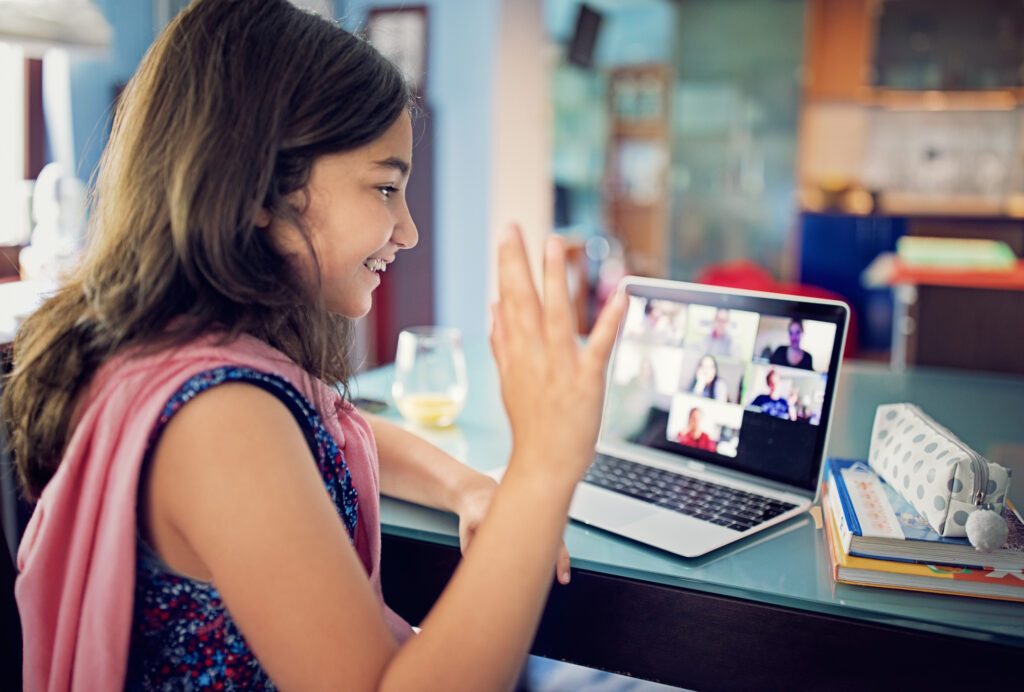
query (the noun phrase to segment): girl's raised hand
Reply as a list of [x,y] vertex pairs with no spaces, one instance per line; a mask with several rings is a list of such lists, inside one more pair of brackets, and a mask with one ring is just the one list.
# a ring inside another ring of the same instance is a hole
[[502,395],[513,433],[513,461],[509,466],[542,472],[551,480],[563,480],[574,486],[592,460],[599,424],[607,362],[627,299],[619,293],[609,300],[583,347],[575,339],[574,314],[569,296],[564,244],[557,236],[549,237],[545,246],[543,279],[544,295],[539,297],[531,278],[526,252],[519,229],[513,226],[504,232],[498,253],[499,301],[493,308],[491,343],[501,379]]

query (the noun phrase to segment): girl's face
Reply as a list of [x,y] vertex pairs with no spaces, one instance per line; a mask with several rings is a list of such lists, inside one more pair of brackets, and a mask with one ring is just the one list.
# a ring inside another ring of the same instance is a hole
[[688,419],[688,430],[692,433],[700,430],[702,421],[702,414],[700,410],[696,408],[693,408],[690,413]]
[[[398,250],[412,248],[418,242],[418,234],[406,204],[405,191],[411,169],[412,131],[410,116],[404,111],[384,134],[377,139],[354,150],[323,156],[313,165],[307,190],[309,196],[303,219],[319,264],[326,307],[332,312],[353,318],[364,316],[372,305],[372,292],[380,283],[379,274],[394,260]],[[302,232],[289,224],[274,219],[269,227],[280,249],[295,260],[308,280],[315,281],[315,274]],[[293,200],[301,208],[307,198],[300,190]]]
[[715,378],[717,374],[717,368],[714,360],[708,356],[704,356],[699,363],[699,374],[704,381],[709,381]]
[[725,334],[729,319],[729,313],[725,310],[718,310],[716,313],[712,323],[712,335],[719,338]]
[[789,334],[790,345],[795,348],[799,349],[802,335],[802,326],[798,323],[790,323],[788,330]]

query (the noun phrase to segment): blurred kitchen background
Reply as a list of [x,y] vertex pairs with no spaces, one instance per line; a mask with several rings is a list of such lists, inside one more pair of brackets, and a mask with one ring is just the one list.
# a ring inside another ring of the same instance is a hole
[[[488,293],[493,291],[492,239],[504,221],[523,221],[535,253],[545,232],[564,234],[573,254],[572,284],[582,332],[624,272],[842,299],[851,305],[855,322],[846,355],[900,366],[929,365],[1024,373],[1024,360],[1012,348],[1024,335],[1013,319],[1024,313],[1020,257],[1024,252],[1024,174],[1021,105],[1024,100],[1024,4],[1019,0],[472,0],[374,1],[308,0],[299,3],[362,32],[403,66],[417,85],[424,116],[418,119],[411,201],[422,235],[421,246],[387,275],[373,313],[360,327],[360,360],[365,367],[391,360],[398,329],[421,322],[460,326],[469,338],[486,334]],[[66,179],[89,182],[106,139],[116,97],[155,35],[187,0],[47,0],[9,3],[88,13],[73,32],[55,32],[0,17],[0,252],[0,276],[53,272],[48,260],[67,251],[23,251],[43,218],[57,218],[64,237],[82,243],[81,191]],[[956,239],[919,258],[904,237]],[[34,183],[47,163],[57,163],[39,186]]]

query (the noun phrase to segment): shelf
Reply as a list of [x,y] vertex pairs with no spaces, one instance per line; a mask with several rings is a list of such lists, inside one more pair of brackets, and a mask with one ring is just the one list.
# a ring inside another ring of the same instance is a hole
[[897,216],[917,218],[931,218],[988,219],[1017,221],[1024,218],[1024,195],[1012,195],[996,198],[974,195],[948,195],[944,196],[897,192],[884,192],[876,194],[874,206],[867,206],[862,210],[852,205],[836,202],[836,209],[826,205],[827,194],[812,187],[799,191],[800,211],[814,213],[834,213],[852,216]]
[[1024,260],[1018,260],[1013,267],[1006,269],[988,269],[928,266],[907,264],[893,253],[882,253],[864,270],[862,281],[866,287],[879,287],[901,285],[929,285],[951,287],[1024,291]]
[[1000,111],[1013,110],[1024,101],[1024,89],[1007,89],[976,91],[908,91],[867,88],[861,101],[863,105],[880,107],[892,110],[957,111]]
[[879,208],[881,212],[890,215],[910,216],[1007,217],[1007,201],[1002,198],[995,198],[978,195],[952,195],[944,196],[891,192],[886,192],[879,195]]
[[624,246],[628,272],[662,277],[667,271],[667,243],[669,216],[668,173],[671,159],[669,113],[673,81],[671,67],[659,63],[618,68],[611,71],[608,104],[610,141],[605,171],[607,224]]
[[612,123],[612,134],[614,137],[627,138],[646,138],[663,140],[667,141],[668,135],[664,121],[658,120],[633,120],[615,119]]

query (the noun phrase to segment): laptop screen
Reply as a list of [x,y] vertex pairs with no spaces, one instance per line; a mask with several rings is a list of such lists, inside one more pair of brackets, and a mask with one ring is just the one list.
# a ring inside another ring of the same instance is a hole
[[626,284],[629,303],[612,358],[603,418],[602,439],[629,443],[711,463],[813,491],[817,483],[845,333],[847,308],[840,303],[748,292],[674,282],[630,278]]

